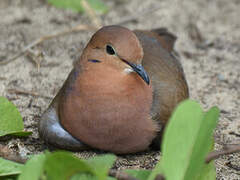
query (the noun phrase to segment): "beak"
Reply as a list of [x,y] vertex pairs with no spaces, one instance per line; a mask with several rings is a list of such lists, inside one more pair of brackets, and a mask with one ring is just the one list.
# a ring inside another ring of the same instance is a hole
[[123,60],[124,62],[128,64],[128,65],[132,67],[132,68],[145,82],[149,85],[150,82],[149,77],[145,70],[141,64],[137,64],[131,63],[125,60]]

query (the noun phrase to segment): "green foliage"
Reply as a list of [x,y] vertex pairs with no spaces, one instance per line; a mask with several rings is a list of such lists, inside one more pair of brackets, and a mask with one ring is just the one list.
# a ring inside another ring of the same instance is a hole
[[72,176],[77,173],[86,173],[93,174],[94,176],[94,172],[90,165],[85,161],[80,159],[76,157],[71,153],[67,152],[55,152],[51,154],[48,154],[46,160],[45,164],[45,168],[48,179],[54,179],[63,180],[68,179]]
[[[24,166],[20,164],[9,161],[4,159],[0,159],[0,176],[6,176],[20,174],[17,180],[37,180],[41,178],[44,179],[56,179],[61,180],[70,179],[82,179],[87,177],[90,179],[105,180],[108,176],[108,172],[111,167],[116,159],[115,155],[110,155],[99,156],[92,158],[88,160],[83,160],[76,157],[73,153],[60,151],[51,153],[47,152],[45,154],[41,154],[33,156]],[[112,177],[108,180],[113,179]]]
[[[81,4],[81,0],[48,0],[48,2],[57,7],[61,8],[70,9],[77,12],[83,12],[85,11]],[[99,0],[87,0],[87,1],[92,8],[97,12],[102,14],[107,12],[108,10],[107,6],[102,2]]]
[[103,156],[98,156],[91,158],[87,161],[90,166],[91,166],[94,171],[94,173],[99,180],[104,180],[108,176],[108,172],[111,167],[112,167],[114,162],[115,162],[116,158],[114,155],[109,155],[111,154]]
[[[81,173],[92,175],[93,177],[97,177],[98,180],[105,180],[108,174],[108,171],[112,166],[116,158],[114,155],[108,155],[95,157],[88,160],[89,161],[82,160],[76,157],[71,153],[65,152],[54,152],[56,153],[49,154],[46,159],[45,166],[46,173],[48,178],[51,179],[59,179],[59,180],[63,179],[68,179],[74,175],[74,174]],[[60,173],[55,173],[58,172]]]
[[2,158],[0,158],[0,178],[2,177],[16,175],[22,172],[23,165],[18,163],[13,162],[8,160],[6,160]]
[[45,161],[46,157],[45,154],[34,155],[30,160],[29,159],[23,168],[22,167],[22,171],[19,177],[18,176],[18,180],[39,180],[43,173],[43,168]]
[[148,179],[148,178],[151,173],[151,171],[149,170],[138,170],[128,169],[123,172],[125,172],[130,175],[138,179],[139,180],[144,180]]
[[[97,177],[90,174],[76,174],[78,175],[74,175],[71,179],[72,180],[99,180]],[[109,176],[104,179],[106,180],[118,180],[116,178],[110,177]]]
[[213,161],[208,164],[204,164],[202,167],[200,172],[198,172],[198,173],[194,180],[215,180],[216,178],[216,172],[214,163]]
[[[213,131],[216,125],[219,114],[218,108],[214,107],[205,113],[197,102],[186,100],[177,107],[168,124],[165,131],[162,146],[162,158],[153,171],[147,170],[125,170],[126,173],[140,180],[153,180],[157,174],[163,174],[167,180],[212,180],[216,179],[216,175],[214,163],[205,164],[205,158],[209,152],[213,149],[214,142],[212,137]],[[108,172],[117,158],[113,155],[96,156],[87,160],[78,159],[73,153],[67,152],[60,151],[51,153],[47,152],[43,154],[35,155],[24,165],[5,160],[0,158],[0,177],[13,179],[9,176],[20,174],[18,178],[20,180],[56,179],[63,180],[67,179],[76,180],[106,180],[116,180],[116,179],[108,176]]]
[[22,136],[27,136],[31,134],[31,132],[24,132],[23,130],[24,128],[22,118],[19,111],[18,110],[13,103],[12,103],[5,98],[4,97],[0,97],[0,137],[3,136],[7,135]]
[[[187,100],[179,105],[173,114],[167,127],[164,135],[162,147],[162,151],[163,155],[161,160],[153,171],[149,179],[149,180],[153,180],[158,173],[162,173],[167,179],[176,180],[189,180],[196,179],[200,180],[201,178],[196,177],[203,177],[206,175],[199,176],[199,173],[204,173],[203,169],[206,169],[204,161],[207,154],[210,150],[212,146],[212,137],[213,131],[216,126],[219,114],[218,108],[214,107],[212,108],[206,113],[203,112],[199,104],[191,100]],[[208,166],[208,168],[213,167],[209,170],[211,174],[215,170],[213,166]]]
[[71,180],[98,180],[97,177],[90,174],[86,174],[80,173],[82,174],[77,174],[72,177]]

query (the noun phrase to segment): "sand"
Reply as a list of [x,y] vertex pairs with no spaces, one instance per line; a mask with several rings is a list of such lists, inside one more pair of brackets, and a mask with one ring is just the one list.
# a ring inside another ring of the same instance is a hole
[[[154,0],[110,1],[105,1],[110,9],[109,13],[100,17],[104,25],[108,25],[117,23],[127,16],[131,16],[145,8],[160,6],[160,9],[147,16],[140,13],[138,22],[126,23],[123,25],[131,29],[148,29],[160,27],[165,27],[177,36],[176,49],[180,55],[190,90],[191,98],[200,102],[205,110],[216,105],[221,109],[221,117],[215,133],[216,149],[222,148],[222,144],[235,144],[240,143],[240,90],[240,1],[236,0],[227,1],[223,0],[164,0],[158,1]],[[73,63],[80,54],[84,46],[94,32],[90,31],[76,33],[46,41],[32,50],[36,53],[44,54],[43,58],[32,58],[25,55],[6,65],[0,66],[0,96],[4,96],[11,100],[19,109],[23,117],[25,129],[34,133],[25,139],[15,138],[0,142],[23,155],[36,154],[47,148],[39,138],[37,130],[37,124],[40,117],[60,88],[71,70]],[[15,55],[25,46],[42,36],[60,32],[80,24],[91,23],[87,16],[66,10],[58,9],[49,5],[44,0],[0,0],[0,60],[4,60]],[[148,151],[134,155],[119,156],[118,160],[115,165],[116,169],[133,168],[139,168],[152,169],[160,157],[160,153],[155,151]],[[240,168],[240,153],[222,157],[215,161],[217,169],[217,179],[228,179],[235,180],[240,179]],[[41,96],[36,96],[11,93],[9,89],[33,92]],[[99,153],[98,151],[77,152],[78,156],[86,158]],[[33,60],[41,61],[39,70]]]

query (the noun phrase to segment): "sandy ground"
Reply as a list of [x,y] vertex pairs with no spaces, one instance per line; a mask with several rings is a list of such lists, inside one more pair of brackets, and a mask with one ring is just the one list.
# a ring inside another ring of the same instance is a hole
[[[191,98],[200,101],[206,110],[216,104],[221,110],[221,117],[215,135],[217,149],[221,148],[223,143],[235,144],[240,142],[240,112],[239,108],[240,102],[240,13],[240,0],[234,0],[229,1],[223,0],[163,0],[159,1],[153,0],[136,0],[126,1],[122,0],[114,1],[106,1],[110,8],[110,12],[100,18],[107,25],[116,23],[127,16],[131,16],[135,13],[154,6],[160,6],[161,8],[148,16],[139,14],[139,22],[123,24],[131,29],[148,29],[160,27],[166,27],[179,37],[175,47],[180,55],[190,89]],[[93,32],[81,32],[47,41],[35,48],[33,52],[42,51],[45,55],[41,63],[41,67],[39,71],[33,61],[28,56],[22,56],[7,65],[0,66],[0,95],[9,98],[19,109],[24,119],[25,129],[34,132],[28,139],[12,139],[0,142],[18,151],[22,154],[33,154],[41,152],[46,148],[43,142],[38,138],[37,125],[39,118],[61,86],[69,73],[76,58]],[[24,47],[39,37],[65,30],[80,24],[89,23],[87,16],[55,8],[46,4],[44,0],[0,0],[0,60],[12,57]],[[134,155],[121,156],[115,164],[115,168],[153,168],[155,164],[160,158],[159,152],[150,151]],[[218,179],[240,179],[240,153],[223,157],[216,161]],[[36,97],[29,95],[22,95],[8,92],[9,89],[22,90],[39,94],[48,97]],[[89,157],[99,152],[82,152],[77,154],[82,157]]]

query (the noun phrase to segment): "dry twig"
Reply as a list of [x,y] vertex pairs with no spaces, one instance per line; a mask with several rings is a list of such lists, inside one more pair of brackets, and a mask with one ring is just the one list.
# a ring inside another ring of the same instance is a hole
[[40,97],[49,99],[53,99],[53,97],[44,95],[41,95],[35,92],[30,92],[23,90],[12,89],[8,89],[8,92],[12,94],[13,94],[28,95],[36,97]]
[[[32,48],[37,45],[43,42],[44,41],[52,39],[58,37],[62,36],[75,32],[90,30],[95,31],[101,27],[102,25],[101,21],[100,20],[97,16],[93,10],[85,0],[84,0],[80,2],[82,3],[82,5],[85,9],[87,14],[88,14],[92,21],[95,26],[93,26],[81,24],[71,29],[61,32],[59,32],[55,34],[43,36],[36,40],[30,44],[24,47],[20,52],[16,54],[12,57],[6,60],[0,60],[0,65],[4,65],[14,61],[15,60],[23,55]],[[141,12],[139,12],[129,17],[124,18],[119,22],[115,24],[120,25],[130,22],[135,21],[141,17],[146,17],[146,15],[150,14],[155,11],[159,10],[162,7],[160,6],[156,6],[152,8],[147,8]],[[141,16],[138,15],[141,14]]]
[[98,29],[102,27],[102,25],[101,21],[98,17],[95,12],[86,0],[82,0],[81,3],[81,4],[83,7],[86,13],[87,13],[95,27]]
[[[19,153],[14,152],[6,146],[0,145],[0,157],[1,157],[7,160],[13,161],[18,163],[25,164],[29,158],[30,157],[23,157],[18,154]],[[109,176],[117,178],[119,180],[137,180],[137,179],[133,177],[128,175],[127,173],[115,170],[110,169],[108,174]]]
[[111,169],[110,168],[108,175],[112,177],[114,177],[119,180],[139,180],[134,177],[130,176],[126,173],[124,172]]
[[41,51],[34,51],[30,49],[26,51],[26,53],[30,60],[34,62],[36,66],[38,73],[40,70],[40,65],[42,61],[44,58],[44,53]]
[[0,80],[7,80],[7,78],[5,77],[0,77]]
[[237,145],[226,145],[223,149],[218,151],[214,151],[208,154],[208,155],[205,160],[206,163],[208,163],[213,160],[219,158],[221,156],[235,153],[240,152],[240,146],[239,144]]
[[6,60],[0,60],[0,65],[8,64],[8,63],[13,61],[17,59],[19,57],[25,54],[28,50],[37,45],[43,42],[43,41],[52,39],[58,37],[66,35],[72,33],[81,31],[92,30],[96,30],[97,28],[93,26],[85,25],[83,25],[81,24],[69,30],[63,31],[55,34],[43,36],[36,40],[30,44],[26,46],[18,53],[12,57]]

